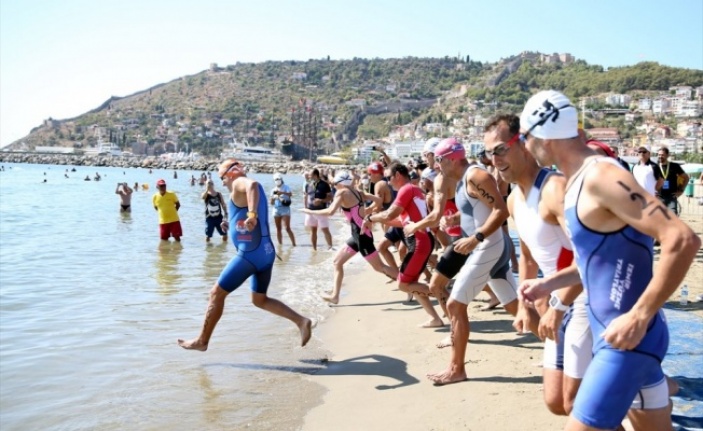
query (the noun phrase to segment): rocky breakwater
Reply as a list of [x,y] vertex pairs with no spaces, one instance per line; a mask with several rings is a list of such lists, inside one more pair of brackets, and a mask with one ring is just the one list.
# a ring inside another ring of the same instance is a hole
[[[99,156],[92,156],[69,154],[47,154],[11,152],[0,152],[0,163],[18,163],[50,165],[81,166],[131,168],[200,171],[215,171],[220,163],[220,159],[210,158],[201,158],[194,160],[167,160],[157,157],[149,156],[145,157],[133,156],[129,157]],[[348,169],[353,166],[331,166],[316,164],[306,161],[289,161],[285,162],[249,162],[245,164],[250,171],[257,173],[300,173],[315,167],[322,167],[336,169]]]

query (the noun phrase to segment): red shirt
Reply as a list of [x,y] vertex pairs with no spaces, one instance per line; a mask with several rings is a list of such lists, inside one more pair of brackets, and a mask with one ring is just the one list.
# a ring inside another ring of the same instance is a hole
[[393,204],[404,209],[400,216],[403,226],[407,225],[412,222],[418,222],[427,216],[428,212],[424,194],[420,188],[410,183],[408,183],[403,186],[399,190]]

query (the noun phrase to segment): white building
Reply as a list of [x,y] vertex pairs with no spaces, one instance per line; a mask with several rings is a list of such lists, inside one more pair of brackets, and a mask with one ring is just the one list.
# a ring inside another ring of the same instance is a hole
[[632,100],[631,96],[624,94],[612,94],[605,97],[605,104],[612,106],[628,106]]
[[701,102],[696,100],[689,100],[679,103],[675,112],[675,117],[683,117],[688,118],[697,117],[701,116],[702,111],[701,108]]
[[669,107],[670,107],[670,103],[669,99],[665,98],[658,98],[660,99],[655,99],[652,103],[652,112],[655,114],[662,114],[668,111]]

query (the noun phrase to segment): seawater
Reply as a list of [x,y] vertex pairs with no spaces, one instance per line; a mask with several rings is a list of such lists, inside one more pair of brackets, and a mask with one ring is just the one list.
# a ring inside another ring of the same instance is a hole
[[[292,323],[252,306],[248,281],[230,296],[207,353],[185,351],[176,345],[176,338],[194,338],[200,330],[210,288],[235,251],[233,246],[215,235],[211,244],[204,241],[204,205],[200,199],[204,186],[190,186],[190,175],[200,176],[197,171],[175,171],[101,167],[77,167],[53,165],[5,164],[0,176],[0,426],[4,431],[35,429],[89,430],[234,429],[276,430],[299,429],[306,410],[321,402],[323,389],[303,377],[318,370],[327,354],[320,340],[314,337],[306,348],[299,347],[299,332]],[[299,175],[284,175],[284,179],[295,191],[292,224],[299,247],[291,247],[286,234],[275,265],[269,294],[282,300],[301,313],[321,323],[334,312],[318,296],[332,286],[332,252],[328,251],[321,233],[318,252],[312,250],[301,212],[303,178]],[[180,216],[184,234],[181,244],[159,241],[157,215],[151,201],[158,178],[164,178],[181,202]],[[131,213],[119,213],[119,197],[114,194],[117,182],[148,184],[149,190],[140,189],[133,194]],[[348,228],[337,216],[331,229],[337,245],[348,236]],[[270,175],[250,174],[269,192],[274,184]],[[102,181],[83,181],[98,172]],[[226,192],[213,171],[216,189]],[[364,262],[355,258],[355,266],[360,269]],[[272,217],[269,223],[276,242]]]

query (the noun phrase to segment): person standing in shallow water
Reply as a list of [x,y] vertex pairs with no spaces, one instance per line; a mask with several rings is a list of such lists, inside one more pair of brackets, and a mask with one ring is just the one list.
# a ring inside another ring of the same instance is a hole
[[209,242],[216,228],[223,241],[227,240],[226,231],[221,227],[228,213],[225,202],[221,193],[216,191],[212,180],[207,180],[207,190],[201,195],[201,199],[203,200],[205,205],[206,227],[205,231],[206,235],[206,242]]
[[117,194],[120,196],[120,212],[131,212],[131,199],[133,191],[127,184],[126,182],[121,182],[123,183],[118,183],[115,192]]
[[167,191],[165,180],[159,179],[156,184],[158,191],[152,198],[153,205],[159,216],[160,236],[162,240],[167,241],[172,235],[178,243],[182,235],[182,229],[178,212],[180,208],[180,203],[177,196],[174,192]]
[[301,339],[301,346],[305,346],[311,337],[312,321],[296,312],[279,300],[267,297],[275,256],[275,251],[270,236],[268,221],[268,205],[263,187],[256,181],[246,177],[244,167],[234,159],[227,159],[219,166],[218,173],[224,185],[231,193],[227,203],[230,216],[226,226],[232,225],[229,235],[237,251],[235,255],[223,270],[210,292],[209,299],[202,329],[197,338],[190,340],[178,339],[178,344],[185,349],[191,350],[206,351],[213,332],[223,312],[225,300],[229,294],[235,290],[249,278],[253,304],[258,307],[291,321],[299,328]]

